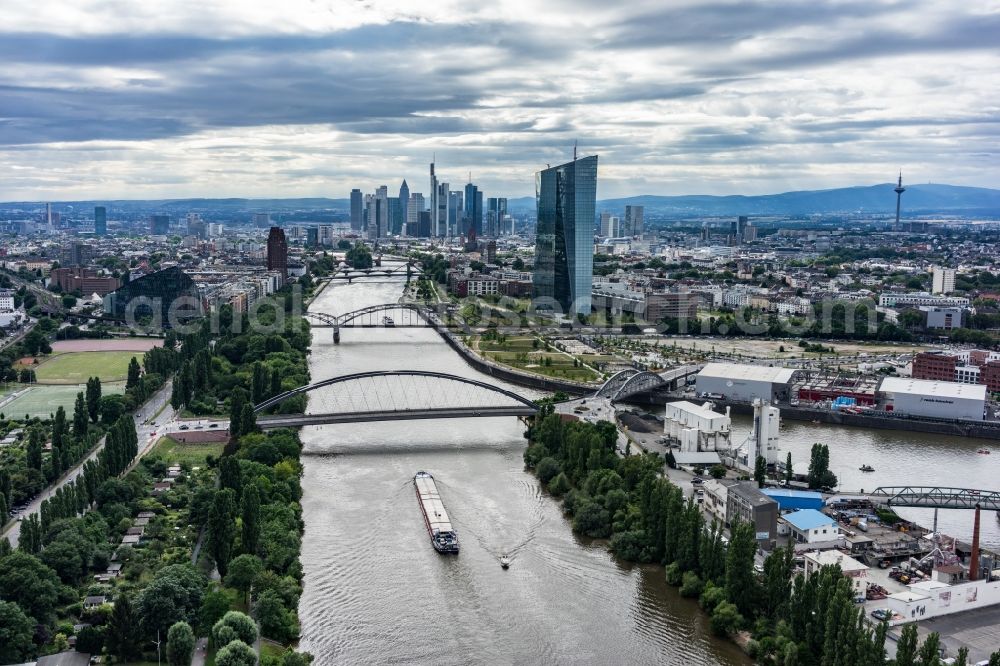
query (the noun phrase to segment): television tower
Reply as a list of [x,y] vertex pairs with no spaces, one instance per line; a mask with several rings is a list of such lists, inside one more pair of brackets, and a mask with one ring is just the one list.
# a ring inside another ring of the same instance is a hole
[[897,196],[896,214],[895,225],[895,230],[900,232],[900,216],[901,196],[903,192],[905,192],[906,188],[902,186],[901,173],[900,171],[897,187],[893,189]]

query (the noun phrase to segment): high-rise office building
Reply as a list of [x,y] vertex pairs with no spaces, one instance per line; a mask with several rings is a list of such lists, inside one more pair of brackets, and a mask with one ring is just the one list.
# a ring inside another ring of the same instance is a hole
[[408,222],[408,206],[410,197],[409,186],[404,178],[400,187],[398,196],[399,208],[399,215],[398,220],[393,220],[393,232],[401,235],[405,235],[405,227]]
[[438,236],[438,222],[437,218],[440,205],[438,199],[440,191],[439,185],[436,173],[436,168],[435,161],[430,162],[430,199],[429,206],[431,217],[431,235]]
[[378,188],[374,195],[369,195],[368,204],[367,229],[367,237],[372,240],[377,240],[385,238],[387,234],[389,215],[389,209],[387,187],[383,185]]
[[448,236],[453,236],[460,235],[465,227],[464,220],[464,199],[462,191],[449,191],[448,198]]
[[642,236],[644,229],[644,207],[635,205],[626,205],[625,210],[625,234],[631,236]]
[[[202,219],[200,214],[196,213],[188,213],[186,218],[187,230],[187,235],[202,239],[207,238],[207,228],[205,223]],[[255,218],[259,215],[266,216],[269,222],[270,216],[267,214],[255,214]]]
[[444,237],[454,235],[448,226],[450,211],[449,183],[445,182],[438,182],[438,190],[435,199],[437,207],[436,211],[432,210],[433,224],[435,229],[434,236],[439,237]]
[[95,206],[94,220],[95,228],[94,228],[96,236],[103,236],[107,235],[107,225],[106,208],[103,206]]
[[418,231],[417,236],[424,238],[431,237],[432,232],[431,227],[431,212],[428,210],[419,211]]
[[405,211],[404,206],[398,197],[389,197],[387,201],[388,205],[388,228],[387,230],[389,234],[400,234],[405,221]]
[[955,291],[956,269],[950,268],[945,268],[938,266],[934,266],[932,274],[932,294],[946,294]]
[[167,215],[152,215],[150,219],[150,235],[167,235],[169,232],[170,217]]
[[364,228],[364,197],[360,189],[355,188],[350,191],[350,223],[352,231],[358,231]]
[[314,226],[306,228],[306,245],[312,247],[319,245],[319,228]]
[[482,235],[483,227],[483,200],[482,193],[477,186],[470,182],[464,187],[464,209],[465,213],[464,218],[463,227],[459,232],[467,234],[474,232],[477,237]]
[[602,212],[600,220],[600,224],[599,235],[606,238],[613,238],[623,235],[619,216],[613,216],[608,212]]
[[288,252],[287,242],[284,231],[279,227],[271,227],[269,233],[267,241],[267,269],[271,271],[281,272],[283,281],[287,280]]
[[558,309],[570,316],[590,315],[593,274],[593,245],[598,158],[596,154],[536,173],[537,223],[533,294],[537,306]]
[[425,212],[425,201],[422,193],[411,193],[407,207],[407,221],[405,235],[410,236],[420,236],[420,213]]
[[507,216],[507,199],[500,197],[491,197],[487,199],[486,226],[485,235],[489,237],[496,237],[508,232],[503,227],[505,219]]

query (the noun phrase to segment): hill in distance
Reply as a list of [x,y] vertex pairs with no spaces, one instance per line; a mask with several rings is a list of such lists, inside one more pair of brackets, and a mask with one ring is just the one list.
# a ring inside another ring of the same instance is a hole
[[[679,217],[748,215],[753,216],[791,216],[844,213],[894,213],[896,200],[893,182],[870,186],[861,186],[823,190],[812,190],[753,196],[732,195],[728,196],[700,195],[665,196],[645,195],[597,201],[597,212],[623,213],[625,205],[643,205],[648,213]],[[95,205],[104,205],[123,211],[155,211],[177,215],[200,211],[253,212],[285,213],[295,211],[349,211],[349,198],[316,198],[264,199],[237,198],[217,199],[185,198],[162,200],[115,200],[60,202],[53,209],[91,209]],[[907,187],[902,200],[903,210],[908,214],[1000,215],[1000,190],[996,189],[936,184],[914,184]],[[534,212],[536,199],[530,196],[508,199],[508,209],[513,212]],[[37,208],[45,202],[0,202],[0,210]]]

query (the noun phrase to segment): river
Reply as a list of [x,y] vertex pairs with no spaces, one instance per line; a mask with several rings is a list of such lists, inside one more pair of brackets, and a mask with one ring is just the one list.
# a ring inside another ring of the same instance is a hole
[[[432,663],[437,664],[615,664],[740,665],[750,663],[734,645],[710,636],[704,614],[665,583],[662,568],[625,565],[615,560],[604,545],[575,538],[556,501],[542,493],[535,478],[523,470],[523,424],[509,417],[303,427],[304,592],[301,600],[302,648],[316,655],[316,664]],[[423,369],[494,381],[476,373],[430,329],[343,329],[341,345],[333,345],[330,329],[315,329],[310,365],[313,380],[368,370]],[[459,557],[442,557],[430,548],[412,485],[412,475],[421,468],[434,474],[463,545]],[[326,288],[311,310],[337,314],[399,299],[402,283],[360,282]],[[309,411],[331,409],[322,388],[310,394]],[[496,560],[504,550],[514,556],[511,568],[504,572]]]

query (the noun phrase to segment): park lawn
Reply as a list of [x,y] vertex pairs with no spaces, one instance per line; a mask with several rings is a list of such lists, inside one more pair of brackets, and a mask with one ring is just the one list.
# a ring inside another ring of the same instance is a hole
[[183,464],[187,463],[193,467],[206,465],[206,455],[220,456],[225,445],[223,442],[182,443],[170,437],[161,437],[150,454],[158,456],[166,462]]
[[[530,352],[535,350],[534,343],[537,339],[532,336],[510,336],[500,343],[495,340],[485,340],[480,337],[478,340],[479,349],[485,351],[500,351],[523,352]],[[538,348],[542,348],[542,343],[538,341]]]
[[130,361],[134,357],[141,361],[143,353],[129,351],[94,351],[90,352],[71,352],[55,355],[34,367],[38,383],[57,384],[71,383],[75,384],[84,383],[91,377],[99,377],[102,382],[111,381],[120,381],[126,379]]
[[[504,365],[534,373],[558,379],[586,382],[598,380],[598,375],[587,367],[581,366],[574,367],[573,358],[561,353],[538,352],[530,353],[520,352],[493,351],[483,354],[488,358]],[[544,359],[551,359],[551,365],[544,365]]]
[[[40,385],[36,384],[30,386],[27,392],[15,398],[11,402],[0,407],[0,413],[15,418],[20,418],[27,414],[31,417],[47,418],[56,412],[59,406],[63,407],[71,418],[77,393],[86,391],[85,385]],[[102,383],[102,395],[120,394],[124,392],[124,382]],[[17,388],[26,388],[23,384]]]

